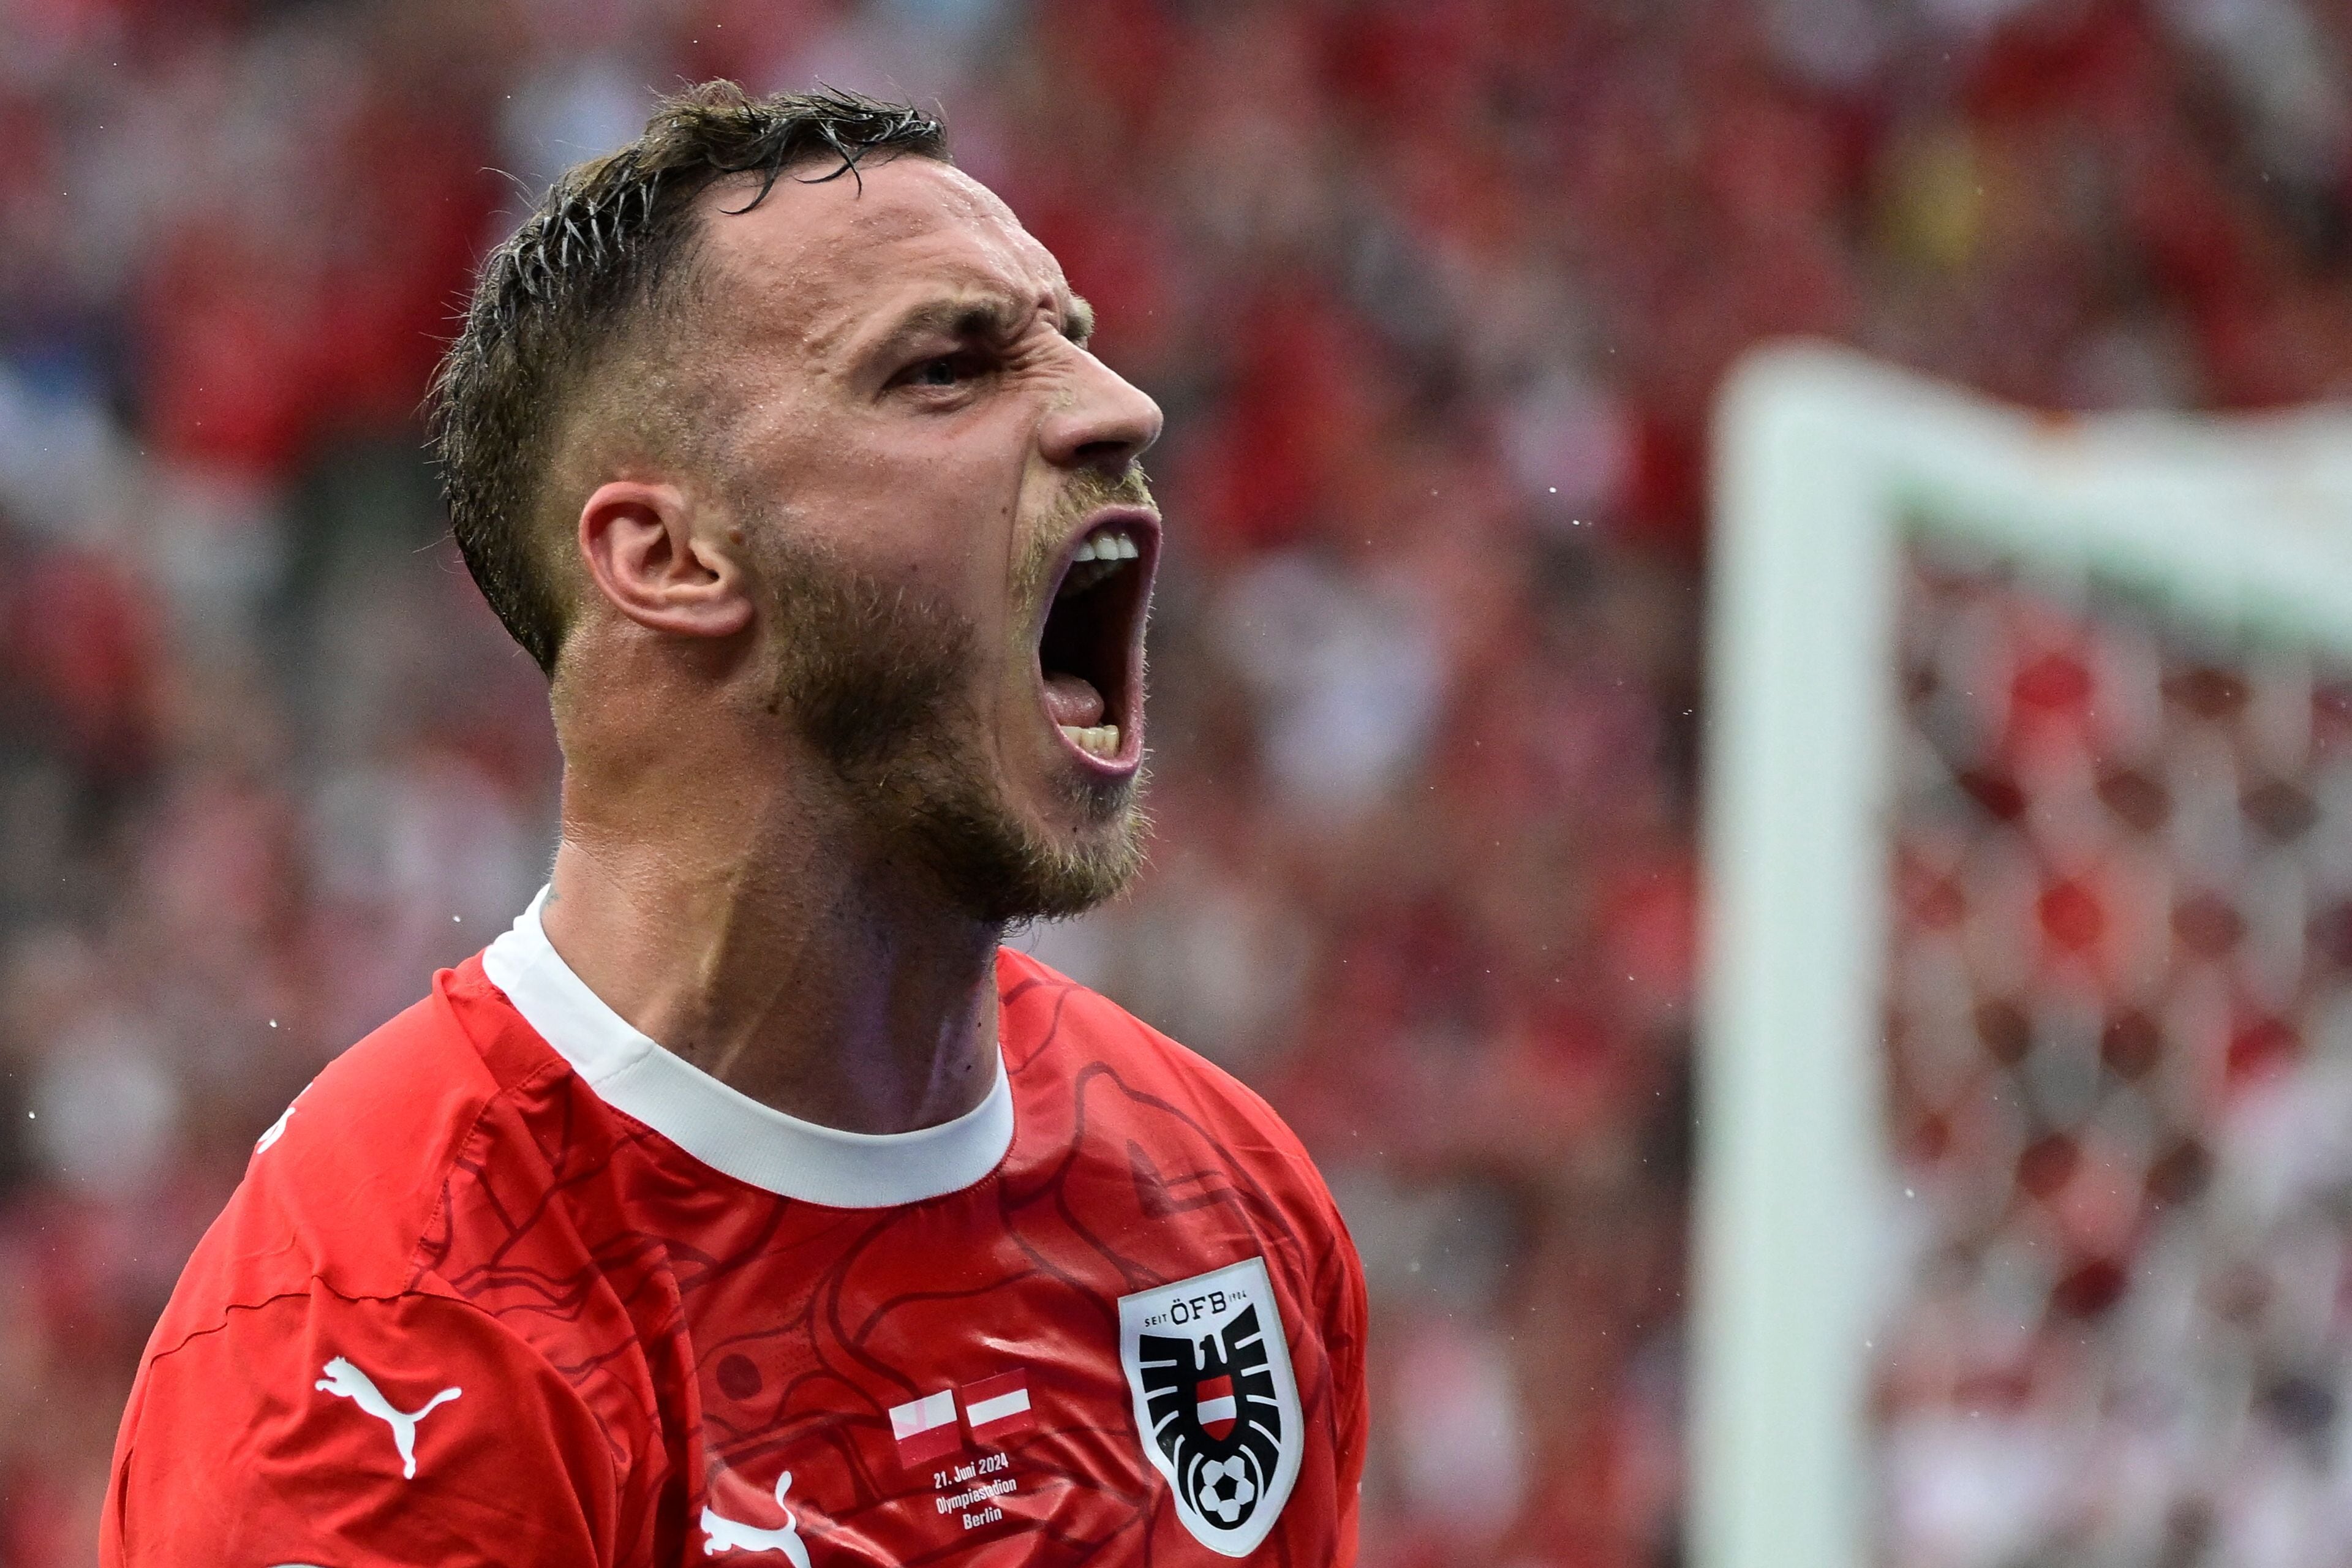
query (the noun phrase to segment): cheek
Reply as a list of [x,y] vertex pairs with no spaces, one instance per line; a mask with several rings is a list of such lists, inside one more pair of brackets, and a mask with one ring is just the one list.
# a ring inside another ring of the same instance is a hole
[[1022,607],[1013,603],[1030,541],[1019,520],[1026,468],[1007,456],[1021,450],[1007,430],[992,421],[986,426],[943,424],[847,443],[823,464],[803,514],[828,543],[873,575],[970,619],[983,651],[1000,647]]
[[1001,493],[1002,479],[970,474],[940,474],[933,482],[900,487],[893,495],[899,515],[877,524],[888,531],[892,552],[930,593],[949,600],[986,632],[1007,624],[1014,609],[1011,603],[1022,541],[1013,493]]
[[912,592],[948,606],[972,623],[984,648],[995,645],[1014,614],[1008,576],[1004,519],[969,510],[959,512],[943,504],[929,526],[908,531],[893,550]]
[[984,570],[989,559],[1002,560],[1003,521],[994,501],[972,476],[956,474],[937,464],[901,460],[857,465],[807,510],[810,524],[824,532],[828,544],[860,562],[876,575],[920,586],[924,592],[964,602],[966,585]]

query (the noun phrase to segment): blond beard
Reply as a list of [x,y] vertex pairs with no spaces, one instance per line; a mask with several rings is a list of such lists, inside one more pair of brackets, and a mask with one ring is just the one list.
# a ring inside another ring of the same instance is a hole
[[[1141,867],[1149,823],[1139,804],[1142,780],[1070,781],[1066,802],[1090,831],[1079,845],[1053,843],[1022,817],[982,763],[993,753],[978,705],[978,636],[971,618],[936,601],[916,599],[849,564],[834,552],[788,539],[773,518],[754,520],[778,652],[769,710],[787,720],[832,770],[849,805],[878,845],[909,851],[960,911],[994,925],[1081,913],[1120,892]],[[1075,521],[1110,501],[1147,497],[1139,474],[1129,484],[1081,483],[1028,542],[1016,574],[1014,626],[1032,625],[1054,562]]]

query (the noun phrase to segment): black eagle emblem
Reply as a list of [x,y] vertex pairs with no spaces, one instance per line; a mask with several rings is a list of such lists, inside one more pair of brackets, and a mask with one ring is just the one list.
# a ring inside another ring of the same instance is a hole
[[1139,1368],[1152,1441],[1170,1462],[1181,1496],[1201,1515],[1229,1530],[1240,1527],[1253,1516],[1265,1498],[1284,1441],[1282,1413],[1256,1305],[1252,1303],[1199,1338],[1143,1333],[1137,1340]]

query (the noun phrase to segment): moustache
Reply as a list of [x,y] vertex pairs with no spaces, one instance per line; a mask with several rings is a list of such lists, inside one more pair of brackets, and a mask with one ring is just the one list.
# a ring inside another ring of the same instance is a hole
[[1117,479],[1092,471],[1075,476],[1031,535],[1018,577],[1019,591],[1024,603],[1034,605],[1051,586],[1049,579],[1066,544],[1089,516],[1107,508],[1124,507],[1157,510],[1147,476],[1139,464],[1130,464]]

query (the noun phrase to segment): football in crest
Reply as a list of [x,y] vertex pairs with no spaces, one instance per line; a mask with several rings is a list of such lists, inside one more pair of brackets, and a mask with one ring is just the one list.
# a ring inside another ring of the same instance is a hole
[[1265,1540],[1297,1479],[1303,1436],[1296,1384],[1271,1281],[1262,1258],[1255,1259],[1120,1299],[1121,1352],[1145,1456],[1170,1483],[1180,1520],[1198,1541],[1226,1556],[1244,1556]]

